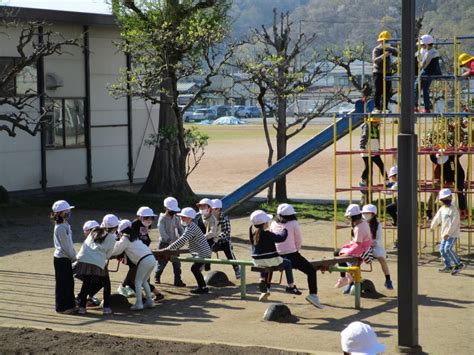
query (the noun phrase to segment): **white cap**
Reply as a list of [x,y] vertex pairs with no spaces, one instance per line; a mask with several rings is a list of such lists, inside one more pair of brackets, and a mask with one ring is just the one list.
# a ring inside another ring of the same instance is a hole
[[424,35],[423,34],[420,38],[420,43],[423,44],[433,44],[434,40],[432,36],[428,34]]
[[376,215],[377,213],[377,207],[375,205],[371,204],[368,204],[363,206],[362,213],[372,213]]
[[398,175],[398,166],[394,165],[396,166],[391,167],[389,173],[388,177],[391,177],[395,175]]
[[98,222],[94,220],[88,220],[90,221],[86,221],[83,226],[83,231],[91,230],[92,229],[100,226]]
[[180,213],[176,214],[179,216],[186,217],[193,219],[196,217],[197,213],[194,209],[190,207],[185,207],[187,208],[183,208]]
[[140,207],[137,212],[136,215],[142,217],[155,217],[157,216],[152,209],[146,206],[142,206],[144,207]]
[[355,204],[350,204],[347,208],[345,214],[346,217],[350,216],[354,216],[362,213],[361,212],[359,205]]
[[281,204],[280,204],[277,209],[277,214],[284,216],[287,216],[296,214],[296,213],[292,205],[285,203]]
[[440,166],[441,165],[447,162],[449,158],[447,155],[441,154],[445,152],[445,149],[439,149],[437,155],[436,153],[437,162]]
[[444,188],[439,191],[439,199],[442,199],[452,196],[452,193],[450,189],[448,188]]
[[385,345],[378,342],[377,337],[375,333],[370,326],[359,321],[355,321],[348,325],[341,333],[341,342],[342,350],[353,355],[358,354],[374,355],[385,351]]
[[265,212],[261,210],[255,210],[250,216],[250,220],[253,225],[260,225],[268,222],[272,220],[273,216],[268,214]]
[[212,204],[212,207],[218,209],[216,208],[222,209],[223,205],[221,200],[219,199],[213,199],[211,200]]
[[119,221],[118,217],[112,214],[108,214],[103,217],[103,218],[101,226],[105,228],[114,228],[118,226],[119,225]]
[[127,219],[122,219],[124,220],[120,220],[118,227],[118,231],[119,233],[126,229],[131,227],[132,225],[131,221]]
[[64,200],[59,200],[53,203],[52,210],[54,212],[62,212],[73,208],[76,206],[70,206],[68,202]]
[[175,212],[179,212],[181,210],[178,206],[178,201],[173,197],[167,197],[163,202],[165,208]]
[[211,199],[207,198],[204,198],[200,200],[196,205],[196,206],[203,205],[209,205],[211,208],[213,205],[213,203]]

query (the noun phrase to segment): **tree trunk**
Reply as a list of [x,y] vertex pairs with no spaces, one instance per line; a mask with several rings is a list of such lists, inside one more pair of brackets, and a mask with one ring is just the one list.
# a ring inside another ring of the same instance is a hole
[[195,195],[194,194],[186,179],[186,160],[187,152],[184,142],[184,129],[182,120],[179,116],[179,109],[177,109],[177,92],[176,88],[177,82],[176,77],[174,72],[170,71],[167,78],[163,80],[162,88],[165,92],[160,94],[161,100],[159,115],[159,133],[160,137],[156,147],[152,164],[147,179],[139,192],[146,193],[156,193],[162,195],[170,195],[180,199]]
[[[277,161],[286,156],[287,146],[286,123],[286,98],[280,95],[277,99],[277,105],[278,109],[277,114],[278,118],[277,131]],[[276,192],[275,197],[277,201],[282,202],[288,200],[287,194],[286,183],[286,176],[276,179]]]

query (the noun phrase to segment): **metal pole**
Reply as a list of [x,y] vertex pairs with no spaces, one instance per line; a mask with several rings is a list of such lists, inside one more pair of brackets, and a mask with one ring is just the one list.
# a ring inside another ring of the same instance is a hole
[[418,343],[418,301],[417,240],[417,137],[415,133],[413,107],[414,109],[414,86],[413,79],[415,74],[414,69],[413,55],[415,32],[415,0],[402,0],[402,39],[401,101],[400,133],[398,137],[399,165],[398,186],[399,186],[398,217],[402,222],[398,224],[398,351],[405,353],[421,353],[421,347]]

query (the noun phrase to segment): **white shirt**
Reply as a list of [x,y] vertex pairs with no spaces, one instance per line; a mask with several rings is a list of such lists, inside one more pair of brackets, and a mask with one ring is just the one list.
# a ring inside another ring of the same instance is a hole
[[106,237],[104,241],[100,243],[95,242],[91,234],[87,237],[82,246],[77,256],[78,261],[84,263],[92,264],[104,269],[106,264],[108,260],[111,256],[115,242],[115,234],[109,233]]
[[116,242],[113,249],[112,256],[119,255],[125,252],[129,260],[136,265],[141,258],[152,253],[149,247],[144,244],[140,239],[136,239],[135,241],[131,242],[127,236],[123,235],[120,240]]
[[460,218],[459,213],[456,207],[452,205],[448,206],[443,205],[438,211],[433,219],[431,223],[431,229],[435,229],[435,227],[441,224],[441,228],[440,233],[441,233],[441,237],[448,236],[452,238],[459,238],[460,234]]

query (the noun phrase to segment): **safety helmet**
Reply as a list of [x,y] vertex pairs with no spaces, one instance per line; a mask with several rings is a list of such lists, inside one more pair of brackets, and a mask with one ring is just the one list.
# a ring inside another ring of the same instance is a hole
[[460,66],[463,66],[467,63],[472,60],[474,60],[474,57],[471,56],[466,53],[463,53],[459,55],[458,60]]
[[383,41],[390,40],[391,38],[391,36],[389,32],[387,31],[383,31],[379,34],[377,42],[378,41]]

